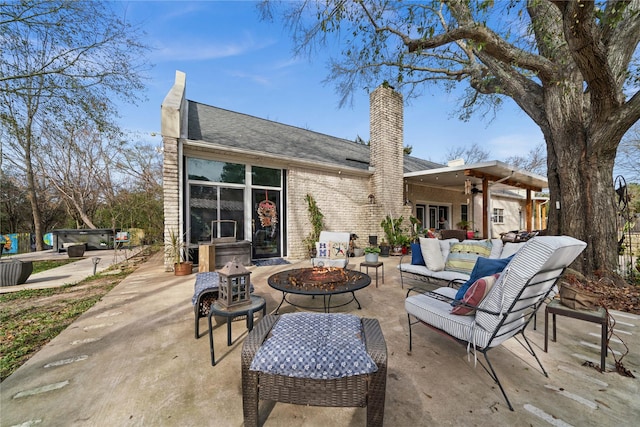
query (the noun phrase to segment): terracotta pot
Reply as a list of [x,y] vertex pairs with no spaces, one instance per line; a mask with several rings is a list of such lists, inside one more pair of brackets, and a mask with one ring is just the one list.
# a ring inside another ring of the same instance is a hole
[[182,262],[178,264],[174,264],[174,274],[177,276],[181,276],[188,275],[192,274],[193,266],[193,262]]

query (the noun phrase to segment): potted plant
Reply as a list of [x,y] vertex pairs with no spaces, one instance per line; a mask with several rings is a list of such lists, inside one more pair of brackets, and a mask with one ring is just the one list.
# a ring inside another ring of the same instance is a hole
[[386,242],[385,238],[382,238],[381,242],[379,246],[380,252],[380,256],[387,257],[389,256],[390,252],[390,246],[388,242]]
[[422,226],[422,222],[417,218],[412,216],[409,218],[411,225],[410,230],[409,243],[419,243],[419,237],[424,237],[425,232]]
[[393,218],[391,215],[387,215],[385,219],[381,222],[381,226],[391,247],[391,255],[402,255],[402,247],[406,244],[408,236],[407,236],[402,227],[404,217]]
[[67,254],[69,258],[76,258],[83,257],[84,253],[86,249],[86,243],[77,243],[67,247]]
[[471,226],[470,222],[465,220],[460,220],[456,225],[459,229],[467,231],[467,238],[469,239],[473,239],[474,237],[474,233],[472,229],[471,231]]
[[373,246],[369,246],[363,249],[365,256],[365,262],[374,263],[378,262],[378,257],[381,251],[382,250],[378,247]]
[[174,263],[174,275],[188,275],[192,273],[193,267],[193,262],[186,260],[187,248],[183,237],[172,229],[169,233],[169,238],[168,245],[165,246],[165,252],[167,256],[173,259]]

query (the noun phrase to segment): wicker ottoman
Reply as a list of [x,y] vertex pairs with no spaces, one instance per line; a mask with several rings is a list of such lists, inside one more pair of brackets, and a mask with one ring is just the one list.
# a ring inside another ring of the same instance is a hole
[[334,407],[367,407],[367,426],[383,426],[387,368],[387,355],[386,344],[377,319],[362,319],[366,350],[379,369],[372,374],[351,376],[329,380],[298,378],[253,371],[249,369],[255,355],[280,316],[268,315],[258,323],[244,341],[241,355],[244,426],[257,426],[259,418],[258,407],[259,400],[266,400],[303,405]]

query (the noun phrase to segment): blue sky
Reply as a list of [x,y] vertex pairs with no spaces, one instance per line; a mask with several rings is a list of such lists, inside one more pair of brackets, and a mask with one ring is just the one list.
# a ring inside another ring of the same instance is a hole
[[[338,108],[339,98],[333,86],[321,83],[328,75],[327,60],[330,55],[339,55],[339,50],[319,54],[310,59],[293,57],[291,36],[281,24],[261,21],[254,1],[133,1],[119,3],[130,20],[143,23],[148,36],[146,43],[154,48],[148,57],[154,65],[148,83],[147,100],[137,106],[123,105],[121,126],[147,136],[160,131],[160,104],[173,84],[176,70],[185,71],[187,80],[187,98],[194,101],[299,127],[334,136],[354,140],[357,136],[369,140],[369,94],[363,89],[355,94],[353,107]],[[490,159],[503,160],[512,155],[526,155],[530,149],[543,142],[542,131],[509,99],[492,122],[478,117],[467,123],[456,119],[457,96],[442,91],[427,93],[404,108],[404,144],[413,146],[412,156],[443,163],[449,147],[467,146],[476,143],[491,153]],[[160,137],[147,139],[160,145]]]

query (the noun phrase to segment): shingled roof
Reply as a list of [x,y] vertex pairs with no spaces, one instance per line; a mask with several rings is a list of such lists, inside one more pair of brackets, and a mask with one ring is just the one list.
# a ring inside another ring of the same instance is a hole
[[[367,170],[370,162],[370,151],[369,146],[351,141],[288,125],[199,103],[188,100],[188,139],[225,146],[255,154],[264,153],[294,160],[302,160],[345,167]],[[413,172],[442,167],[443,165],[409,156],[404,157],[404,172]]]

